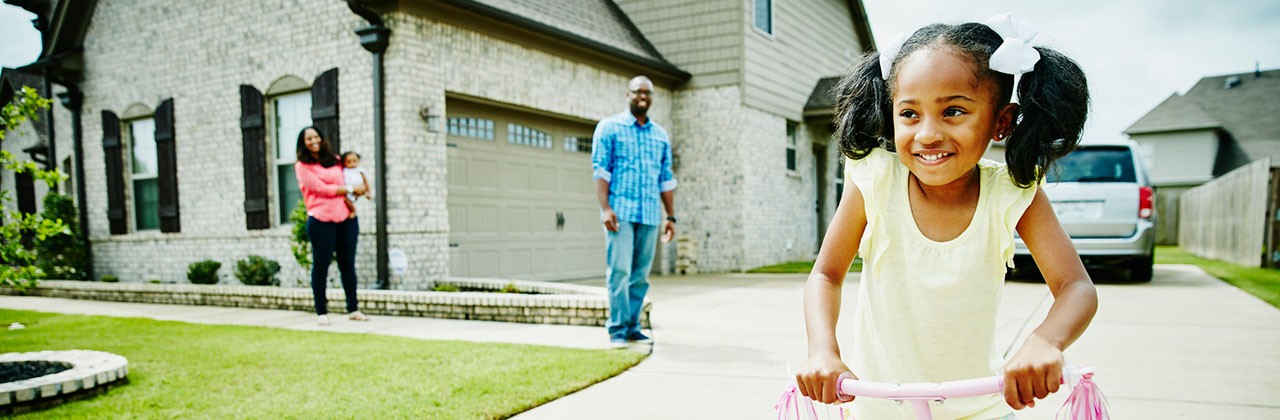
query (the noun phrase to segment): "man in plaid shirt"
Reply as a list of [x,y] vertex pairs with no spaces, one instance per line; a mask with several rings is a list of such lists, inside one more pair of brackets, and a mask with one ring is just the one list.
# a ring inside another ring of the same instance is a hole
[[[592,153],[593,175],[601,209],[601,217],[606,233],[607,284],[609,295],[609,317],[606,323],[612,347],[625,348],[629,342],[652,343],[651,339],[640,331],[639,317],[649,285],[647,278],[653,261],[659,225],[663,226],[663,242],[669,242],[674,236],[676,219],[673,210],[674,189],[677,183],[672,172],[672,153],[670,140],[665,129],[646,116],[653,97],[653,84],[647,77],[637,76],[629,81],[629,110],[609,117],[599,122],[594,133]],[[658,202],[667,215],[664,220]]]

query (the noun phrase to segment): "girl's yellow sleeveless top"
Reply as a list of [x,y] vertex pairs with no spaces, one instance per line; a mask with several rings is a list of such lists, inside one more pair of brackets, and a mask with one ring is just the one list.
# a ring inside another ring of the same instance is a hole
[[[1015,187],[1004,163],[980,160],[980,196],[970,225],[956,238],[941,243],[925,237],[914,222],[908,200],[908,171],[894,153],[878,148],[861,160],[847,160],[846,179],[856,185],[864,198],[867,222],[858,253],[864,259],[853,325],[853,351],[845,356],[851,370],[862,379],[889,383],[938,382],[984,377],[1003,372],[1004,358],[994,344],[997,308],[1000,302],[1006,266],[1012,266],[1016,225],[1036,194],[1036,189]],[[999,395],[988,396],[947,400],[944,404],[931,404],[935,419],[993,419],[1013,412]],[[914,419],[910,405],[862,397],[853,403],[858,419]]]

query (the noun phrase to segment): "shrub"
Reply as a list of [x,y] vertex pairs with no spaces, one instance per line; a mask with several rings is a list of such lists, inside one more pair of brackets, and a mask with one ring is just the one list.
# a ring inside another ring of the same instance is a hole
[[115,283],[119,281],[118,277],[114,275],[105,275],[101,276],[101,282],[111,283]]
[[234,276],[246,285],[265,286],[279,286],[280,282],[275,276],[281,269],[280,265],[273,260],[257,255],[252,255],[243,260],[237,261]]
[[74,200],[68,195],[50,191],[43,199],[43,211],[41,217],[46,220],[60,220],[67,230],[49,236],[35,244],[37,265],[43,272],[44,278],[78,280],[88,280],[88,250],[81,236]]
[[305,271],[309,272],[312,264],[311,257],[311,246],[306,227],[307,218],[305,202],[299,199],[298,204],[290,214],[289,220],[292,224],[291,247],[292,254],[297,262]]
[[433,291],[442,292],[456,292],[460,290],[456,285],[448,283],[435,283],[432,288]]
[[194,284],[203,284],[207,285],[216,284],[220,281],[217,273],[222,264],[215,260],[205,260],[191,263],[188,268],[187,279]]
[[501,290],[502,293],[520,293],[520,291],[517,287],[513,282],[508,282]]

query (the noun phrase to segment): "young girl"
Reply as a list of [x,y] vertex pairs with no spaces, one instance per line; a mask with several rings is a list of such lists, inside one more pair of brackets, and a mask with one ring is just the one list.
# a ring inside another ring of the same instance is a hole
[[[347,151],[342,154],[344,167],[343,171],[344,179],[347,185],[360,185],[364,186],[366,191],[363,195],[372,199],[371,194],[365,170],[359,167],[361,158],[359,154],[353,151]],[[348,220],[356,218],[356,209],[355,202],[361,196],[353,192],[346,195],[346,204],[349,210]]]
[[[1004,372],[1005,395],[955,399],[931,405],[935,419],[1012,419],[1012,409],[1028,407],[1058,389],[1063,365],[1062,351],[1083,333],[1097,309],[1096,290],[1043,192],[1036,186],[1051,163],[1077,146],[1087,112],[1088,94],[1083,73],[1075,62],[1055,51],[1026,44],[1036,33],[1024,22],[1005,14],[983,24],[931,25],[918,30],[898,46],[864,56],[837,87],[837,128],[851,186],[838,207],[804,291],[809,356],[796,377],[801,393],[823,403],[837,402],[837,378],[846,371],[861,379],[888,383],[935,382],[985,377]],[[1007,265],[1012,264],[1015,228],[1032,253],[1055,299],[1048,315],[1007,363],[994,345],[995,318]],[[853,329],[853,348],[846,366],[835,337],[843,279],[856,253],[864,259]],[[910,406],[864,397],[853,402],[855,416],[864,419],[914,419]],[[980,159],[992,141],[1007,141],[1007,165]],[[1011,103],[1016,74],[1019,104]]]

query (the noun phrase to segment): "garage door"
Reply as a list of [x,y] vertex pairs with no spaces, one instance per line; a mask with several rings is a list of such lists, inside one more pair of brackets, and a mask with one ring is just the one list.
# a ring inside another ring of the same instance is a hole
[[447,103],[449,245],[451,275],[466,277],[495,277],[515,279],[554,280],[602,276],[604,271],[604,242],[591,174],[590,151],[592,124],[451,99]]

